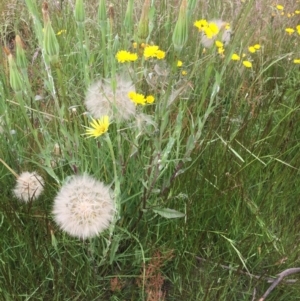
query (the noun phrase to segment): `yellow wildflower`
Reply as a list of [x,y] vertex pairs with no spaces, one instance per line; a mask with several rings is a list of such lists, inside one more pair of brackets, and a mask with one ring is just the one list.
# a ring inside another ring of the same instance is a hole
[[183,64],[183,62],[179,60],[177,62],[177,67],[181,67]]
[[296,64],[300,64],[300,59],[295,59],[292,61]]
[[225,49],[223,47],[219,47],[218,49],[218,53],[222,55],[224,53]]
[[131,101],[135,103],[135,105],[139,104],[144,105],[146,104],[146,100],[144,95],[142,94],[140,94],[132,91],[128,93],[128,97],[129,97]]
[[296,10],[295,13],[296,14],[300,14],[300,10]]
[[121,50],[122,51],[118,51],[116,55],[116,58],[120,64],[121,63],[136,61],[138,58],[138,57],[136,53],[131,53],[127,51]]
[[92,122],[90,124],[91,127],[87,129],[85,134],[90,137],[94,137],[96,138],[102,135],[108,131],[109,123],[109,118],[108,116],[104,116],[100,119],[96,120],[92,118]]
[[60,31],[56,33],[56,35],[60,35],[67,32],[66,31],[65,29],[61,30]]
[[279,10],[284,10],[284,7],[282,5],[278,5],[275,7]]
[[152,104],[153,103],[155,99],[154,96],[150,95],[146,97],[146,102],[150,104]]
[[295,30],[292,28],[286,28],[285,30],[289,35],[293,34]]
[[252,68],[252,63],[249,61],[245,61],[247,60],[243,61],[243,65],[247,68]]
[[194,26],[198,28],[199,31],[204,31],[204,29],[208,27],[208,22],[204,19],[202,19],[194,22]]
[[255,53],[256,51],[256,50],[253,46],[249,46],[251,47],[248,47],[249,52],[251,53]]
[[161,50],[158,50],[156,53],[156,58],[159,59],[164,59],[165,57],[165,52]]
[[235,61],[239,61],[240,60],[240,56],[235,53],[233,54],[232,55],[231,59]]
[[187,71],[184,70],[180,73],[184,76],[188,75],[187,74]]
[[216,47],[221,48],[223,48],[224,45],[221,41],[217,40],[215,42]]
[[257,50],[259,50],[261,48],[260,44],[255,44],[253,47]]
[[146,46],[144,49],[144,57],[147,59],[153,57],[153,58],[162,59],[165,57],[165,52],[159,49],[159,47],[154,45],[155,46]]
[[209,23],[207,27],[204,30],[205,34],[209,40],[210,39],[211,39],[219,33],[219,29],[217,25],[215,23],[211,22],[212,23]]

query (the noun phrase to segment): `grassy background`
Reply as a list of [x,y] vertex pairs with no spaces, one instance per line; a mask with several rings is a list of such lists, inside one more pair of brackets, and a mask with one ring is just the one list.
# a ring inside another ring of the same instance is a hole
[[[144,108],[144,113],[152,115],[158,126],[158,135],[150,125],[139,131],[133,126],[127,132],[115,122],[109,130],[119,164],[122,212],[108,256],[103,256],[107,234],[83,242],[61,232],[54,223],[51,214],[53,198],[66,177],[75,173],[87,172],[107,183],[113,183],[112,162],[104,141],[82,139],[83,125],[89,125],[83,102],[89,84],[105,75],[105,54],[109,71],[120,66],[113,61],[115,53],[121,49],[130,49],[141,13],[142,0],[134,4],[133,27],[131,32],[122,26],[127,4],[113,1],[115,13],[111,54],[103,48],[96,10],[99,1],[89,1],[85,6],[87,15],[83,48],[73,13],[74,2],[64,0],[62,8],[49,2],[52,25],[55,31],[66,29],[66,33],[57,37],[60,48],[61,78],[55,68],[50,68],[61,107],[61,112],[54,105],[54,97],[37,36],[37,27],[27,6],[16,1],[2,1],[0,5],[1,17],[0,42],[14,53],[14,38],[17,33],[23,39],[29,64],[27,72],[30,85],[25,84],[21,100],[10,88],[7,58],[2,50],[0,65],[0,114],[3,128],[0,137],[0,158],[18,173],[24,170],[37,170],[45,179],[45,194],[35,202],[23,203],[17,200],[12,193],[16,178],[0,163],[0,224],[1,228],[0,269],[0,300],[258,300],[270,285],[264,277],[271,277],[288,268],[299,266],[299,145],[299,129],[300,81],[299,65],[293,64],[293,58],[300,58],[298,33],[288,36],[284,28],[300,25],[300,15],[286,16],[300,7],[295,1],[284,1],[285,15],[281,15],[271,1],[199,1],[189,19],[189,39],[180,55],[173,51],[172,36],[180,5],[179,1],[162,1],[155,3],[152,21],[154,25],[149,40],[167,52],[167,65],[171,66],[178,58],[184,62],[185,78],[178,69],[171,71],[171,76],[152,87],[142,77],[137,83],[139,89],[156,97],[156,105]],[[234,32],[233,40],[225,50],[225,57],[221,58],[213,47],[203,54],[199,34],[193,24],[194,20],[220,18],[230,22]],[[269,295],[268,300],[298,300],[300,295],[299,285],[283,283]],[[151,208],[168,207],[185,213],[185,218],[165,219],[153,213]],[[240,63],[229,60],[233,52],[246,54],[253,64],[253,69],[246,69]],[[166,167],[160,175],[156,165],[156,154],[166,155]],[[182,87],[179,96],[169,108],[164,106],[171,92]],[[262,46],[261,50],[250,56],[246,48],[256,43]],[[144,64],[137,74],[146,74],[153,71],[153,64]],[[32,1],[36,6],[37,15],[42,25],[41,1]],[[167,146],[172,137],[177,141],[168,156]],[[132,158],[133,142],[139,147]],[[60,155],[53,152],[56,144],[60,146]],[[42,97],[41,101],[33,100],[36,95]],[[77,110],[75,115],[70,108],[74,106]],[[203,127],[198,118],[206,121]],[[247,272],[261,277],[250,277]],[[62,115],[66,122],[60,122]]]

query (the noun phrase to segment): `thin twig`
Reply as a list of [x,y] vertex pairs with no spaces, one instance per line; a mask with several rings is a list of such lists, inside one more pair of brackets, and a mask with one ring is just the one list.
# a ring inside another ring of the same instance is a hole
[[298,273],[300,272],[300,268],[290,268],[283,271],[284,272],[279,273],[277,279],[274,280],[272,284],[264,294],[258,301],[264,301],[266,298],[271,292],[283,279],[283,278],[292,274]]

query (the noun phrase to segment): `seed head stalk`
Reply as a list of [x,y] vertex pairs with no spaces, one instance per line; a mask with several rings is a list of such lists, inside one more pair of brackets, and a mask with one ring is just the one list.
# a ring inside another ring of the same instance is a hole
[[98,17],[101,33],[101,45],[102,49],[101,50],[103,58],[104,76],[104,78],[108,77],[109,73],[108,63],[107,56],[107,44],[106,39],[108,27],[107,20],[106,7],[105,0],[99,0]]
[[100,263],[100,265],[104,262],[105,262],[112,240],[116,224],[120,217],[120,183],[117,171],[117,167],[115,155],[110,137],[108,133],[105,134],[105,139],[109,149],[113,165],[114,177],[114,183],[115,187],[114,191],[115,205],[116,212],[112,221],[109,227],[109,237],[106,241],[107,244],[105,249],[103,252],[103,257]]
[[79,42],[80,52],[79,57],[80,55],[81,73],[82,71],[85,82],[86,87],[88,87],[90,83],[89,73],[88,72],[89,50],[89,41],[87,36],[86,33],[84,25],[86,19],[85,16],[85,12],[84,7],[83,0],[77,0],[75,6],[74,16],[77,24],[77,28],[78,30],[76,31]]

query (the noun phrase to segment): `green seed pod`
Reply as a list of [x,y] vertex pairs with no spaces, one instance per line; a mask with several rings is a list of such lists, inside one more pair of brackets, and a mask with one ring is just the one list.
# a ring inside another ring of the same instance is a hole
[[18,69],[14,59],[11,53],[8,56],[9,69],[10,73],[10,84],[13,90],[17,93],[23,90],[24,88],[21,75]]
[[58,60],[59,50],[59,45],[56,36],[52,27],[50,21],[46,23],[44,33],[44,45],[43,43],[45,53],[49,56],[51,62],[54,62]]
[[107,21],[107,17],[106,8],[105,0],[100,0],[99,3],[98,14],[98,18],[100,26],[106,26]]
[[80,24],[84,23],[85,21],[85,12],[83,2],[83,0],[76,0],[75,7],[74,15],[75,19],[76,22]]
[[137,33],[138,43],[140,43],[145,42],[145,41],[149,34],[149,14],[150,4],[150,0],[145,0],[143,7],[141,17],[138,26]]
[[23,70],[26,70],[28,64],[26,56],[24,49],[23,43],[19,35],[16,35],[15,41],[16,43],[16,58],[17,66]]
[[127,32],[128,33],[130,34],[132,32],[133,24],[133,0],[129,0],[128,2],[126,11],[124,21],[124,25]]
[[188,37],[188,30],[187,9],[187,0],[183,0],[180,7],[179,16],[177,21],[175,27],[172,38],[173,43],[175,50],[175,51],[180,52],[184,46],[187,41]]

